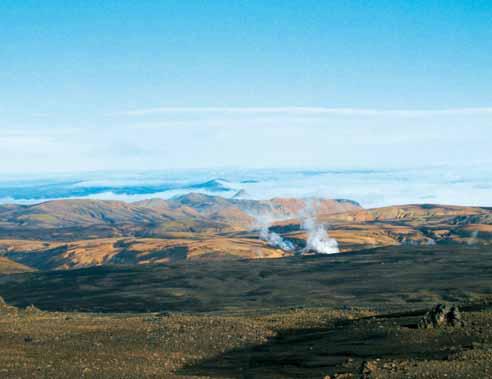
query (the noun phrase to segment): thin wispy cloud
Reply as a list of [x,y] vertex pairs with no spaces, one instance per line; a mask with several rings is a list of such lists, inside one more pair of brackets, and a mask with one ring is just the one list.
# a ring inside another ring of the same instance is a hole
[[290,115],[323,115],[346,116],[387,116],[410,117],[464,115],[475,116],[492,115],[492,107],[462,108],[424,109],[388,109],[366,108],[341,108],[319,107],[160,107],[156,108],[152,108],[126,111],[121,113],[122,115],[133,116],[140,116],[160,114],[214,113],[229,114],[267,114]]

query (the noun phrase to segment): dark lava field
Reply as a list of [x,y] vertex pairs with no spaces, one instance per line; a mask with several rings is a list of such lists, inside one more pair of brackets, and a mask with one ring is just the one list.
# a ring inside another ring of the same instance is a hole
[[[337,255],[292,257],[269,260],[225,260],[175,263],[170,265],[110,266],[58,271],[20,273],[0,276],[0,295],[7,302],[0,306],[0,376],[7,378],[338,378],[487,378],[492,377],[492,255],[489,247],[458,245],[439,245],[426,247],[389,247]],[[460,306],[463,325],[421,329],[418,322],[437,303]]]

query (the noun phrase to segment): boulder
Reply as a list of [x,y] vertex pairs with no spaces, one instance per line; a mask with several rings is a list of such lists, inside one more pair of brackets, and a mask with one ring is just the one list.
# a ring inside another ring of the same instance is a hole
[[447,305],[443,304],[438,304],[423,316],[425,317],[418,322],[418,327],[423,329],[430,328],[436,328],[445,327],[449,326],[454,327],[464,326],[464,322],[458,307],[454,306],[451,307]]
[[370,379],[375,378],[375,372],[377,371],[377,367],[376,366],[373,362],[366,361],[362,363],[360,378],[361,379]]

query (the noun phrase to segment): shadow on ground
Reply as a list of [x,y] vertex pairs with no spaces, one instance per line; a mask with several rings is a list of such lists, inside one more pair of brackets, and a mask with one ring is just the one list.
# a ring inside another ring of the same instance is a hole
[[380,313],[423,308],[441,302],[460,303],[492,295],[492,260],[491,247],[452,245],[417,247],[410,246],[383,248],[354,253],[285,258],[281,259],[198,262],[193,261],[166,265],[107,266],[73,270],[27,273],[0,276],[0,295],[10,304],[21,307],[33,304],[46,311],[127,312],[235,312],[275,310],[298,306],[340,308],[363,307],[376,310]]
[[[381,367],[389,367],[390,372],[397,370],[404,372],[406,365],[418,366],[418,362],[437,361],[447,361],[454,353],[470,350],[482,330],[472,327],[436,329],[417,329],[417,322],[423,317],[425,310],[385,315],[354,320],[339,320],[323,328],[282,330],[264,344],[227,351],[213,358],[190,365],[179,371],[179,375],[193,375],[223,378],[322,378],[329,376],[348,374],[347,378],[365,378],[362,373],[366,362],[375,362]],[[399,365],[388,364],[388,362],[407,362]],[[478,310],[482,306],[474,306],[472,310]]]

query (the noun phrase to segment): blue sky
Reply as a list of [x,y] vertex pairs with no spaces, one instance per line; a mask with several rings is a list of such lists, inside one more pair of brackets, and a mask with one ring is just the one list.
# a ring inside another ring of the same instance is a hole
[[462,165],[491,163],[489,148],[492,132],[492,9],[491,1],[216,1],[28,1],[2,0],[0,14],[0,173],[72,172],[94,170],[136,170],[205,167],[413,167],[439,164]]

